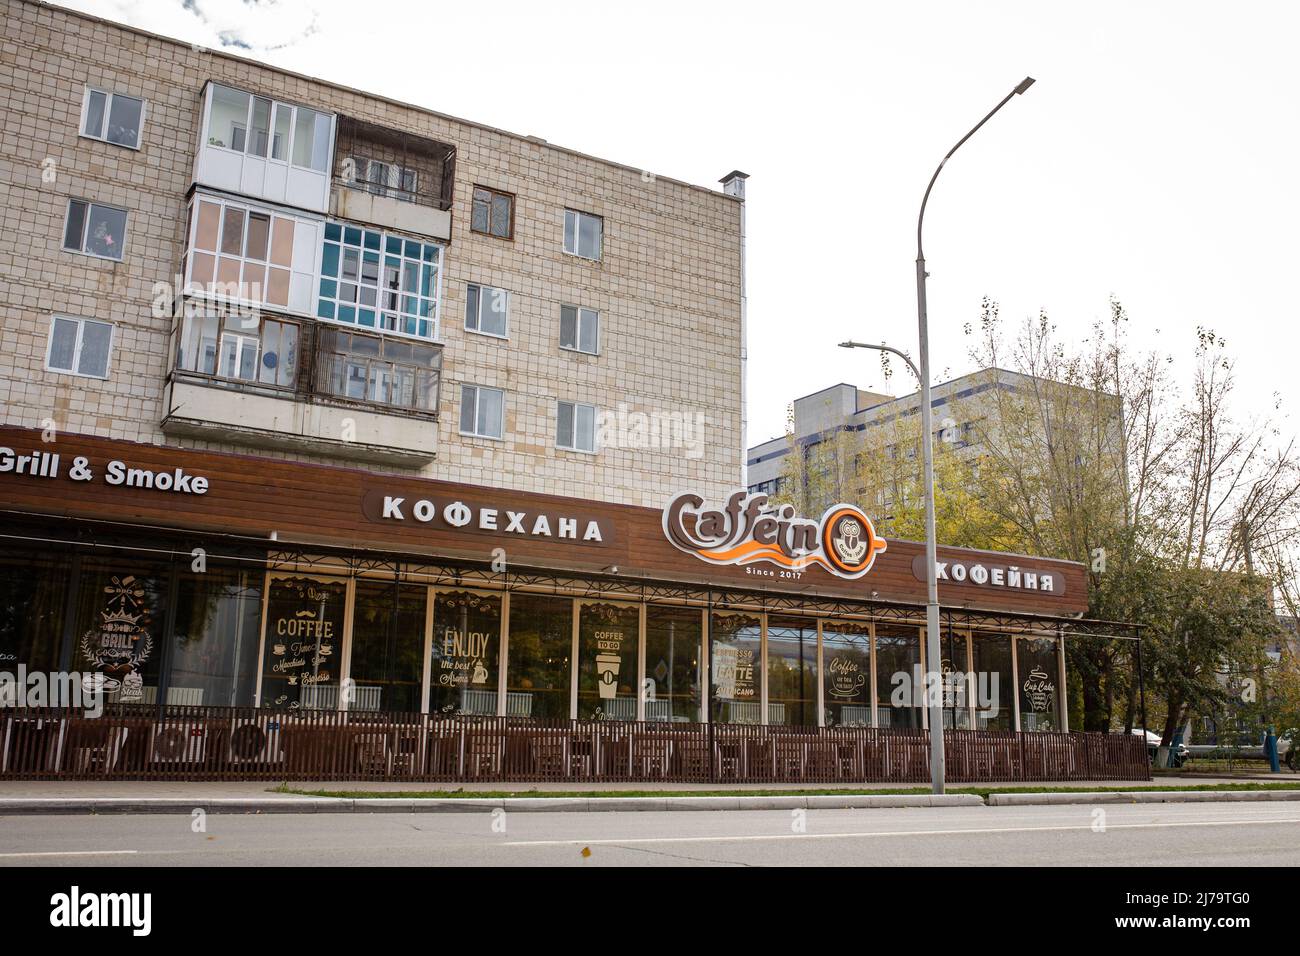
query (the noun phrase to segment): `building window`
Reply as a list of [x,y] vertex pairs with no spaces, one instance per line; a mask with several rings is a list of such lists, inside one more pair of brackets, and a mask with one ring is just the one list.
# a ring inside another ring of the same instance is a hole
[[[746,724],[762,724],[761,705],[761,642],[762,630],[760,617],[730,612],[715,612],[711,617],[711,642],[712,654],[710,670],[712,720],[717,723]],[[724,743],[720,756],[725,765],[739,760],[739,743],[730,745],[738,752],[730,753]]]
[[513,239],[513,225],[514,195],[479,186],[473,188],[472,201],[471,231],[506,239]]
[[140,148],[144,101],[138,98],[99,90],[87,87],[83,104],[81,135],[134,149]]
[[276,101],[219,85],[213,83],[207,127],[207,145],[256,157],[272,159],[323,173],[328,167],[332,121],[329,114]]
[[598,355],[599,341],[599,314],[596,310],[566,305],[561,305],[560,343],[562,348]]
[[591,405],[564,401],[558,401],[556,446],[561,449],[588,452],[596,451],[595,436],[595,423],[596,411],[595,406]]
[[357,157],[348,157],[343,168],[348,184],[378,196],[390,197],[406,201],[414,201],[417,188],[417,171],[395,163]]
[[498,439],[503,436],[504,392],[499,389],[470,385],[463,385],[461,394],[460,432],[465,435]]
[[502,600],[500,596],[461,590],[437,591],[434,604],[432,640],[430,644],[429,712],[436,714],[454,713],[491,716],[497,714]]
[[573,620],[573,600],[521,593],[511,593],[509,613],[506,716],[567,720],[571,719],[571,667]]
[[825,668],[823,678],[824,724],[829,727],[866,727],[872,724],[871,649],[871,636],[868,624],[848,621],[828,621],[823,624],[823,656]]
[[317,315],[324,319],[423,338],[436,338],[442,246],[335,222],[326,222]]
[[300,327],[297,322],[273,318],[260,318],[255,315],[226,313],[195,303],[187,303],[177,339],[176,369],[233,382],[251,383],[284,389],[295,388],[299,364]]
[[106,322],[60,316],[53,316],[47,352],[46,368],[52,371],[103,379],[108,377],[108,373],[114,325]]
[[127,210],[73,198],[69,202],[63,246],[66,250],[118,261],[122,261],[127,218]]
[[768,622],[767,635],[768,725],[813,726],[818,725],[817,708],[817,627],[815,619],[807,618],[770,616]]
[[564,224],[564,252],[587,259],[600,260],[602,255],[603,219],[598,216],[566,209]]
[[215,297],[266,304],[306,314],[312,312],[320,222],[204,196],[195,198],[191,205],[186,267],[187,291],[196,291]]
[[[920,661],[920,633],[917,627],[889,624],[877,624],[875,636],[876,670],[876,700],[877,726],[884,728],[920,728],[922,724],[921,709],[912,695],[903,695],[903,703],[895,703],[893,693],[902,678],[895,679],[904,674],[907,682],[912,682]],[[902,683],[905,688],[912,683]]]
[[508,334],[508,303],[509,293],[503,289],[469,283],[467,291],[465,326],[466,330],[505,338]]
[[363,580],[356,582],[352,625],[349,671],[353,692],[347,700],[348,710],[412,714],[421,711],[424,652],[424,636],[428,588],[400,585],[394,581]]
[[659,607],[652,605],[646,607],[645,672],[646,687],[645,721],[682,721],[697,722],[701,720],[699,669],[703,619],[700,610],[681,607]]
[[320,329],[317,365],[317,387],[321,393],[341,398],[378,404],[418,412],[436,412],[438,408],[442,357],[442,347],[405,340],[361,334],[337,329]]

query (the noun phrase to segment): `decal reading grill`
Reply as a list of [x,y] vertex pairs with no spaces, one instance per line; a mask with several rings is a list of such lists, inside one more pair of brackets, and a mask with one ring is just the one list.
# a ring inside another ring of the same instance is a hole
[[716,565],[747,565],[758,562],[772,563],[783,569],[782,576],[818,565],[840,578],[856,579],[871,569],[877,554],[886,550],[887,542],[876,535],[872,522],[858,507],[838,503],[827,510],[819,521],[796,517],[792,506],[767,507],[768,496],[739,491],[732,494],[723,510],[705,509],[703,498],[691,493],[678,494],[663,510],[663,531],[672,545],[705,561]]

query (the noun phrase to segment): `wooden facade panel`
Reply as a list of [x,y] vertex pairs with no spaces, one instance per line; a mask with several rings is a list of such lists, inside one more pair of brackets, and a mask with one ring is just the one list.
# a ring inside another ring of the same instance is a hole
[[[504,548],[512,565],[575,573],[611,573],[688,584],[701,584],[833,598],[925,603],[925,585],[913,561],[925,551],[921,543],[893,539],[864,577],[847,581],[815,566],[789,578],[776,565],[715,566],[672,546],[663,533],[661,512],[652,509],[376,473],[348,468],[140,444],[69,434],[43,444],[38,430],[0,427],[0,509],[268,539],[274,531],[278,545],[351,547],[488,563],[495,548]],[[940,600],[946,605],[1000,611],[1068,615],[1087,611],[1087,580],[1082,564],[940,547],[939,560],[952,567],[1012,568],[1037,575],[1052,573],[1057,586],[1053,593],[948,580],[940,583]],[[112,460],[156,472],[206,478],[204,494],[109,485],[105,479]],[[59,455],[57,478],[17,473],[18,457],[35,453]],[[546,515],[550,536],[506,531],[507,512],[526,515],[521,525],[530,533],[538,515]],[[401,520],[383,517],[383,500],[401,497]],[[85,458],[93,478],[74,481],[72,474],[77,458]],[[418,520],[413,510],[420,501],[431,502],[426,521]],[[495,512],[496,531],[479,528],[485,512]],[[448,505],[461,505],[451,513],[459,526],[444,519]],[[562,517],[572,537],[560,537]],[[600,540],[590,538],[593,524]]]

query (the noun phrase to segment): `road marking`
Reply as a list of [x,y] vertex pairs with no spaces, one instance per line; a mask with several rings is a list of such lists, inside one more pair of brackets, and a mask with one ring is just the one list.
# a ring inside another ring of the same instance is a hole
[[[623,844],[733,842],[811,839],[842,839],[884,837],[904,837],[938,835],[993,834],[1035,832],[1092,831],[1092,824],[1067,826],[1045,826],[927,830],[871,831],[828,833],[795,833],[759,835],[631,838],[625,839],[576,839],[503,842],[504,846],[612,845]],[[1288,823],[1300,823],[1300,818],[1271,819],[1265,818],[1250,820],[1198,821],[1131,824],[1108,824],[1104,830],[1249,825]]]
[[138,850],[100,850],[98,851],[63,851],[29,852],[0,853],[0,858],[21,858],[67,856],[90,856],[123,855],[138,854]]

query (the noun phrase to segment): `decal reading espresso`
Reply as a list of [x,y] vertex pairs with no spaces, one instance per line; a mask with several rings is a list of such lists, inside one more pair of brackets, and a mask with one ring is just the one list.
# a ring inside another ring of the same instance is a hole
[[874,563],[877,554],[886,550],[888,543],[876,535],[872,522],[858,507],[838,503],[827,510],[819,521],[796,517],[792,505],[769,508],[767,495],[736,491],[722,510],[705,509],[702,497],[689,493],[678,494],[663,510],[663,532],[674,546],[712,564],[743,565],[766,561],[784,569],[783,575],[818,565],[840,578],[855,579],[868,572]]

